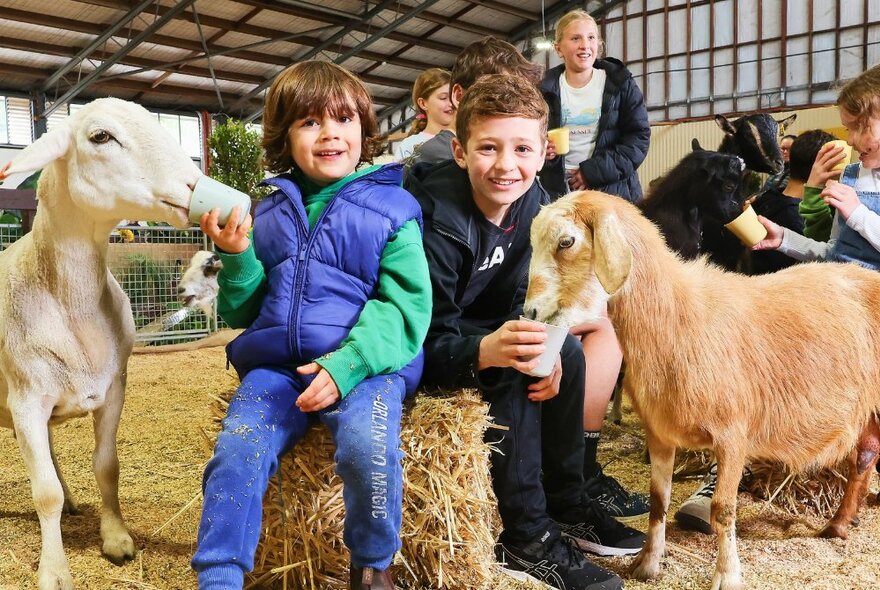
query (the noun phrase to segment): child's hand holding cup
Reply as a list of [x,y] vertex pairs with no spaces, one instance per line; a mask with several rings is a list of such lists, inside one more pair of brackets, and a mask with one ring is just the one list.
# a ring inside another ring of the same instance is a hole
[[748,247],[753,247],[767,237],[767,230],[763,224],[759,221],[756,213],[750,204],[744,209],[743,213],[733,220],[725,225],[742,243]]
[[544,326],[547,337],[544,343],[545,349],[543,353],[538,356],[539,362],[535,368],[528,372],[528,374],[537,377],[546,377],[552,373],[554,367],[566,337],[568,333],[567,329],[561,327],[520,316],[520,320],[536,323]]
[[553,143],[555,155],[564,155],[568,153],[570,149],[570,137],[569,128],[565,127],[559,127],[561,128],[552,129],[547,132],[548,140]]
[[838,163],[833,166],[832,170],[841,173],[848,164],[850,163],[852,151],[852,147],[844,140],[838,140],[840,139],[830,141],[823,145],[823,148],[830,145],[829,149],[842,148],[843,150],[843,158]]
[[203,175],[198,179],[192,194],[189,206],[189,220],[194,223],[199,223],[203,214],[219,208],[218,225],[222,227],[229,223],[232,210],[235,206],[239,206],[239,215],[236,223],[241,224],[249,213],[251,208],[251,201],[250,196],[210,177]]
[[[249,246],[250,242],[247,236],[251,223],[249,215],[251,204],[250,196],[207,176],[203,176],[198,179],[191,198],[189,208],[189,220],[198,223],[207,236],[222,250],[231,254],[243,252]],[[237,211],[236,219],[232,219],[232,211]]]

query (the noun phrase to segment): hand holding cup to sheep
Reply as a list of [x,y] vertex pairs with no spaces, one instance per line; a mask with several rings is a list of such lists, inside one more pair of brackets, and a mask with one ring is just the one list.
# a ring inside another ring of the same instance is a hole
[[545,351],[544,343],[547,337],[544,326],[539,323],[526,320],[509,320],[496,330],[485,337],[480,341],[477,366],[479,370],[495,367],[510,367],[527,374],[539,364],[538,356]]
[[777,249],[781,246],[784,232],[783,228],[774,222],[764,217],[759,215],[757,220],[767,229],[767,234],[765,238],[752,246],[752,250],[773,250]]
[[202,215],[200,219],[200,228],[222,251],[231,254],[236,254],[246,251],[250,244],[248,236],[252,223],[252,218],[249,213],[241,224],[236,223],[240,212],[238,205],[232,209],[230,222],[221,228],[219,224],[220,209],[216,208]]

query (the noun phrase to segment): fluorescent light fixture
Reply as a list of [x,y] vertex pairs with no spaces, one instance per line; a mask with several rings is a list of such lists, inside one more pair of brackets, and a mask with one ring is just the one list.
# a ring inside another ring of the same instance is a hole
[[553,41],[549,40],[545,38],[540,38],[535,43],[535,49],[543,51],[552,49],[554,45]]

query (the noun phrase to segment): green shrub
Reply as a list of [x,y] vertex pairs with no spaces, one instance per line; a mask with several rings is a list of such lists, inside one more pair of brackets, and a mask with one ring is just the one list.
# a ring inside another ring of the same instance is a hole
[[261,165],[262,151],[260,134],[254,130],[248,130],[243,122],[229,118],[225,123],[215,126],[208,140],[210,152],[209,176],[251,196],[255,201],[265,197],[269,191],[264,187],[260,188],[256,187],[264,178],[264,172]]

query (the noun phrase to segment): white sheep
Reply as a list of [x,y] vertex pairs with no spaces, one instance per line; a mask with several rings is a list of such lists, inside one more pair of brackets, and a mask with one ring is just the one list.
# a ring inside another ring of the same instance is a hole
[[651,507],[647,543],[633,564],[633,575],[642,579],[657,577],[665,545],[665,525],[676,448],[711,448],[718,459],[718,483],[712,500],[711,521],[718,538],[718,555],[712,589],[736,590],[743,587],[735,533],[736,493],[745,460],[757,458],[781,461],[797,469],[830,465],[850,456],[849,507],[844,507],[821,533],[828,536],[844,536],[877,455],[859,474],[853,449],[880,404],[880,274],[849,264],[806,264],[753,278],[726,272],[702,259],[684,262],[666,247],[658,229],[628,202],[599,192],[583,191],[561,199],[543,209],[533,222],[530,279],[524,314],[565,328],[599,316],[606,307],[626,358],[624,389],[632,395],[633,405],[644,425],[651,461]]
[[93,101],[25,149],[0,171],[0,179],[43,169],[37,191],[39,205],[32,231],[0,254],[0,425],[13,428],[30,478],[34,503],[40,521],[42,546],[37,579],[41,590],[69,589],[74,586],[62,544],[60,518],[63,509],[75,506],[55,464],[49,426],[74,417],[92,413],[95,433],[93,465],[102,500],[100,529],[104,554],[117,565],[134,556],[135,547],[123,521],[118,499],[119,467],[115,437],[123,404],[127,363],[133,343],[134,325],[129,301],[107,267],[108,236],[122,218],[165,221],[181,228],[186,227],[190,193],[201,172],[154,116],[134,103],[108,98]]

